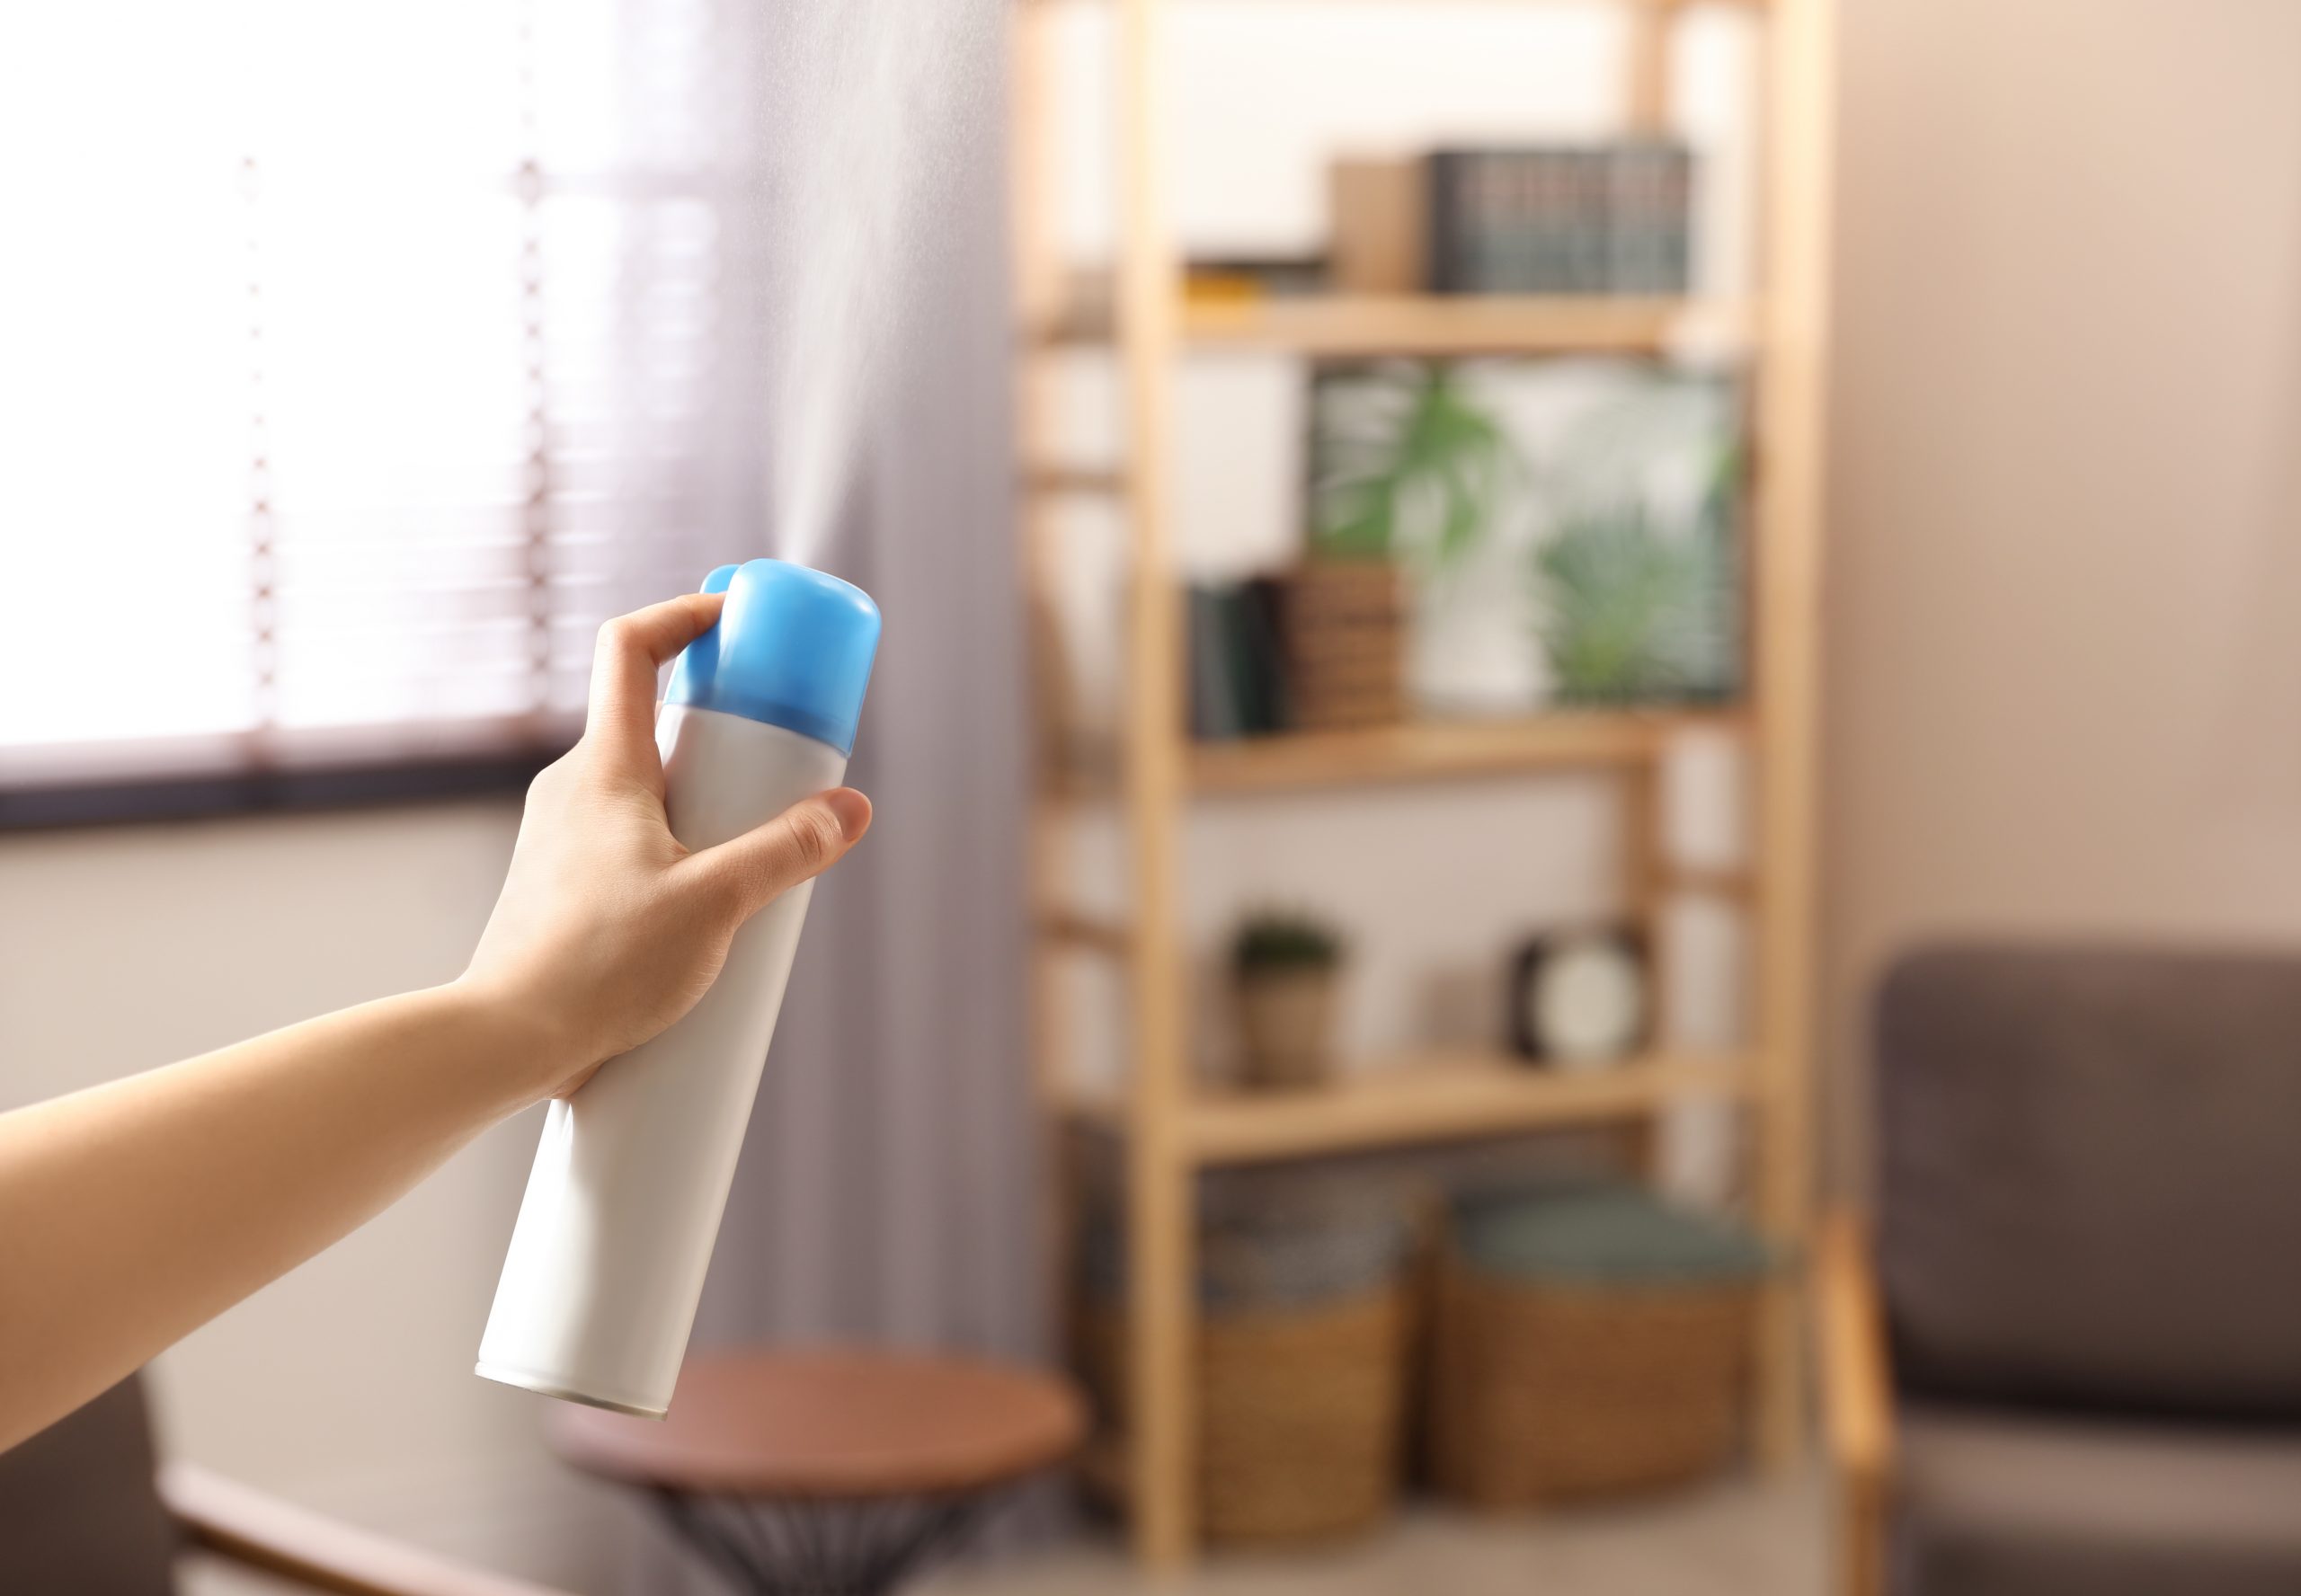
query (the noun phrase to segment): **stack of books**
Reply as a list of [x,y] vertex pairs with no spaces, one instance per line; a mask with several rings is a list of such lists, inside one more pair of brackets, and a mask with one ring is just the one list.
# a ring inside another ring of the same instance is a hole
[[1333,173],[1336,287],[1346,292],[1680,296],[1692,282],[1693,159],[1686,145],[1670,140],[1638,139],[1595,145],[1441,149],[1414,161],[1337,161]]
[[1191,731],[1201,740],[1222,740],[1295,731],[1328,731],[1393,723],[1407,713],[1404,685],[1405,584],[1395,566],[1376,561],[1314,561],[1283,574],[1224,584],[1192,584],[1186,594]]

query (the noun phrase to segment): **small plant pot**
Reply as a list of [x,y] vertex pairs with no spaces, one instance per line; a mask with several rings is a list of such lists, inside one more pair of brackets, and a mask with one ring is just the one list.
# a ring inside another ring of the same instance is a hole
[[1337,971],[1328,967],[1249,972],[1238,980],[1239,1009],[1244,1042],[1244,1079],[1251,1086],[1271,1088],[1301,1087],[1322,1083],[1330,1072],[1338,984]]

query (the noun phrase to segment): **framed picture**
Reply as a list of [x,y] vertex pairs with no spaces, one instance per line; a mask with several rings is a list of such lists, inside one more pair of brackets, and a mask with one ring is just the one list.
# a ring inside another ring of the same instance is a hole
[[1545,707],[1680,705],[1730,700],[1743,680],[1741,547],[1743,386],[1736,375],[1638,359],[1495,359],[1328,364],[1314,369],[1310,406],[1310,542],[1313,556],[1393,560],[1412,577],[1408,687],[1417,711],[1435,715],[1524,714]]

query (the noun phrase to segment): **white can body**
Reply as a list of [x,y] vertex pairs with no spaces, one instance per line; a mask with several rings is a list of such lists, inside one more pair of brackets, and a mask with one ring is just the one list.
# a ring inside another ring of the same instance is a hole
[[[476,1371],[487,1378],[558,1396],[651,1415],[665,1413],[672,1395],[813,889],[809,882],[781,896],[737,932],[719,979],[689,1015],[656,1038],[609,1064],[571,1098],[553,1101],[482,1343]],[[803,798],[840,784],[847,759],[835,747],[784,729],[712,710],[666,705],[658,718],[671,828],[682,845],[700,850],[747,831]]]

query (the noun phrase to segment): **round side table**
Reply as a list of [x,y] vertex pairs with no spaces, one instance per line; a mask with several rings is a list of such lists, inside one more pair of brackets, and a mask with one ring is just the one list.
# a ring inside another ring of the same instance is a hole
[[552,1413],[547,1432],[555,1452],[578,1469],[650,1492],[675,1532],[742,1591],[756,1596],[879,1596],[967,1534],[999,1492],[1066,1459],[1084,1440],[1086,1406],[1075,1386],[1060,1376],[962,1357],[856,1350],[698,1353],[685,1364],[669,1417],[660,1421],[568,1405]]

